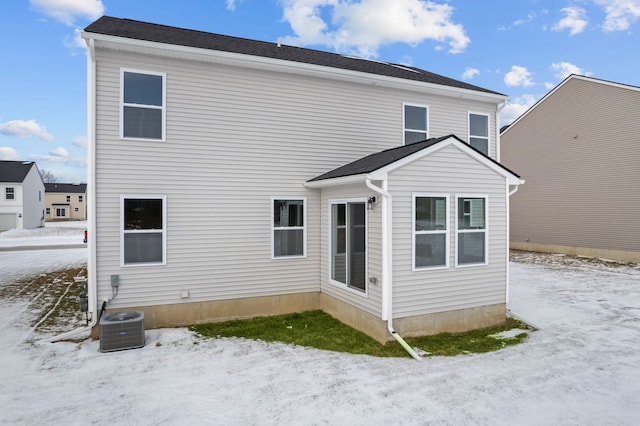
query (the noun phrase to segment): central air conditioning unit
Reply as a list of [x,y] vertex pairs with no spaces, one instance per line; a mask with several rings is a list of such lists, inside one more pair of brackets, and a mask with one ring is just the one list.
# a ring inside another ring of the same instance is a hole
[[132,312],[113,313],[105,315],[101,318],[99,326],[100,352],[106,352],[143,347],[145,344],[144,321],[144,312]]

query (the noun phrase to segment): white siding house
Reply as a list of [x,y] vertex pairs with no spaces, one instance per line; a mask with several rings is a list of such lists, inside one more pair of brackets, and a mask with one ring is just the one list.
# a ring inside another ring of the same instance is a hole
[[89,145],[90,310],[144,310],[146,327],[159,327],[316,309],[321,309],[384,342],[395,325],[398,332],[413,335],[476,328],[504,321],[506,315],[508,198],[521,182],[517,175],[498,164],[497,109],[508,98],[501,94],[418,69],[317,51],[103,16],[83,31],[88,47]]
[[45,188],[40,173],[35,162],[27,161],[0,161],[0,231],[5,231],[11,229],[26,229],[44,226]]

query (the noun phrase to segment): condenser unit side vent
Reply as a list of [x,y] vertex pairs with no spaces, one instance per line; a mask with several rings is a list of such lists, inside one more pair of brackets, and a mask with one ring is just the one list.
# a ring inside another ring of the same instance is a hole
[[135,312],[130,312],[112,313],[105,315],[101,318],[99,326],[100,352],[107,352],[144,347],[145,343],[144,322],[144,313],[137,311]]

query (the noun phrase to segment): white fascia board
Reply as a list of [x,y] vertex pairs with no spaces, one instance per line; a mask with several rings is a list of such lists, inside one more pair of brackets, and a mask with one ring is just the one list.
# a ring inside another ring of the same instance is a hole
[[510,185],[518,185],[524,182],[520,178],[479,153],[472,149],[468,144],[451,137],[434,145],[417,152],[379,169],[369,174],[369,178],[373,180],[382,180],[386,179],[387,175],[391,172],[448,146],[453,145],[467,155],[506,179]]
[[367,174],[359,174],[357,175],[346,176],[335,178],[331,178],[319,180],[317,181],[305,182],[304,185],[307,188],[323,188],[344,185],[359,183],[365,182],[368,176]]
[[304,74],[317,77],[390,88],[401,90],[407,90],[459,98],[469,99],[498,104],[506,101],[510,98],[505,95],[477,91],[425,82],[404,79],[313,64],[269,58],[259,56],[184,46],[92,33],[82,31],[81,36],[86,39],[94,39],[97,47],[101,47],[138,53],[155,53],[159,55],[184,59],[206,61],[234,66],[267,69],[278,72]]

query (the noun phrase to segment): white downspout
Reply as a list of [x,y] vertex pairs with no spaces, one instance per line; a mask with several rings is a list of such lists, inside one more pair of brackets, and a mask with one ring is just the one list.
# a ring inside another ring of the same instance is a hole
[[[393,328],[393,312],[392,263],[393,259],[392,252],[392,195],[385,190],[374,185],[368,177],[365,181],[367,187],[379,194],[385,199],[385,208],[382,213],[382,272],[383,278],[382,282],[383,286],[382,297],[382,319],[387,321],[387,328],[392,337],[416,360],[423,360],[415,351]],[[386,180],[384,184],[386,187]]]
[[63,340],[80,333],[92,330],[98,320],[97,307],[96,266],[96,252],[95,248],[96,234],[95,207],[96,203],[95,196],[95,166],[96,104],[96,64],[94,38],[85,39],[87,46],[87,132],[88,138],[87,142],[88,172],[87,176],[88,242],[89,255],[87,262],[87,290],[88,306],[87,317],[89,321],[89,325],[43,340],[49,342],[53,342]]
[[508,100],[505,100],[505,101],[498,105],[496,112],[496,152],[497,153],[496,157],[496,161],[500,162],[501,153],[500,136],[500,127],[501,129],[499,114],[504,107],[506,107]]
[[510,191],[508,182],[506,182],[506,191],[507,195],[506,204],[506,251],[507,255],[506,262],[506,288],[505,301],[508,307],[510,295],[509,287],[510,281],[509,252],[510,254],[510,198],[514,193],[518,191],[520,185],[514,185],[514,189]]

